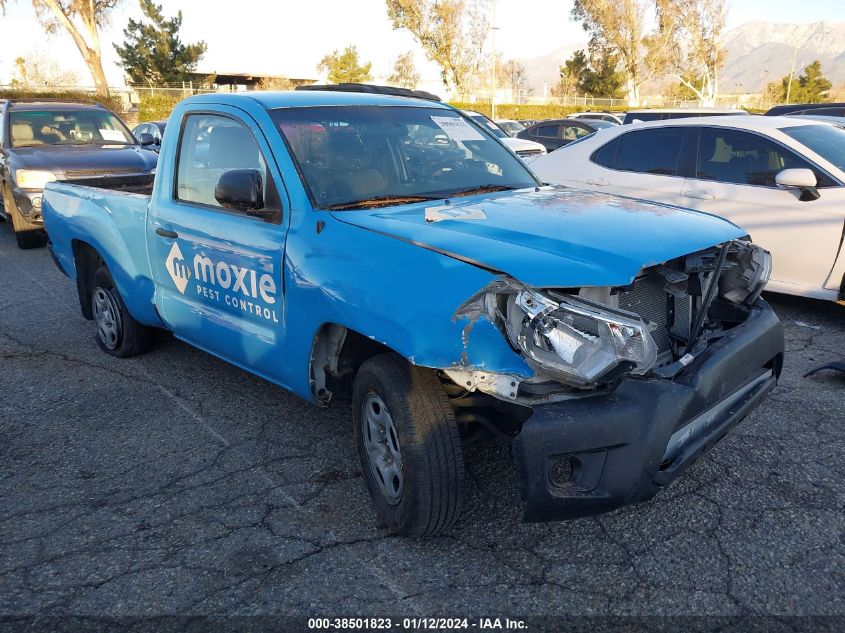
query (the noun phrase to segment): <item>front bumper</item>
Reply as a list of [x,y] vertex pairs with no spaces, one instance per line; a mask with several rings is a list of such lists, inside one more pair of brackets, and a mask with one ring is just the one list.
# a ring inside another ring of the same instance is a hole
[[775,385],[781,370],[784,347],[783,331],[777,318],[766,302],[759,299],[746,322],[728,331],[672,380],[628,377],[611,394],[535,407],[513,444],[521,476],[525,521],[532,522],[567,519],[606,512],[628,504],[648,500],[677,477],[754,409]]
[[37,190],[26,190],[14,188],[12,191],[14,202],[18,212],[15,219],[16,223],[16,229],[22,231],[43,229],[43,220],[41,210],[43,191]]

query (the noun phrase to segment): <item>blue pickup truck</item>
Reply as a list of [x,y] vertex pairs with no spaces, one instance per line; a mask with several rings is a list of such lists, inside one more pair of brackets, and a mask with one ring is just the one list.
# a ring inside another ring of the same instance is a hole
[[436,534],[453,523],[460,511],[464,473],[462,443],[474,436],[509,441],[519,469],[525,521],[564,519],[599,513],[653,497],[745,417],[775,385],[782,367],[783,335],[778,319],[760,295],[770,272],[770,256],[735,225],[713,216],[637,200],[542,185],[519,158],[467,116],[442,103],[395,95],[312,91],[306,92],[201,95],[181,101],[168,120],[155,179],[116,190],[107,178],[86,184],[47,184],[43,212],[52,257],[77,287],[82,314],[96,323],[96,341],[105,353],[125,358],[148,351],[155,327],[171,331],[174,336],[323,406],[334,397],[351,397],[353,428],[367,486],[381,520],[397,533],[416,536]]

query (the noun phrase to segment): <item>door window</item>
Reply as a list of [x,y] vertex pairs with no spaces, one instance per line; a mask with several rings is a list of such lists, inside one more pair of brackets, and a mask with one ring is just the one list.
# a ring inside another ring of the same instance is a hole
[[558,132],[558,126],[554,125],[548,126],[539,126],[535,132],[536,136],[540,137],[553,138],[557,138]]
[[685,129],[680,127],[667,127],[629,132],[618,137],[595,152],[592,157],[592,161],[602,166],[617,170],[656,175],[677,175],[678,165]]
[[[221,209],[225,208],[215,198],[215,189],[221,176],[229,170],[258,170],[263,192],[264,208],[251,210],[250,214],[260,215],[269,221],[279,222],[279,214],[262,214],[258,212],[279,209],[278,199],[265,160],[253,135],[244,124],[227,116],[207,114],[193,114],[186,117],[179,148],[176,190],[176,199]],[[247,212],[226,209],[238,213]]]
[[574,125],[563,125],[559,126],[558,137],[560,139],[569,142],[576,140],[581,137],[589,135],[591,132],[584,128]]
[[813,169],[811,165],[787,149],[758,135],[730,129],[704,128],[700,132],[696,178],[734,184],[765,186],[776,186],[775,177],[778,172],[790,168],[802,168]]

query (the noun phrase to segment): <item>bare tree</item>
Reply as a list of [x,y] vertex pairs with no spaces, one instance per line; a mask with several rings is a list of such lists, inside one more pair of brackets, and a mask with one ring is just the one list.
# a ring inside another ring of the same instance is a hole
[[725,53],[721,38],[724,29],[726,4],[725,0],[663,0],[668,20],[674,21],[676,49],[674,64],[680,83],[694,93],[703,106],[714,106],[718,95],[718,73],[724,63]]
[[533,92],[533,88],[529,88],[524,64],[516,60],[510,59],[499,66],[501,78],[499,81],[511,90],[518,104],[521,96],[530,96]]
[[409,52],[399,55],[394,64],[393,72],[387,79],[388,84],[398,87],[410,89],[415,89],[420,79],[420,76],[416,69],[413,58],[413,53]]
[[659,6],[669,0],[655,0],[658,10],[657,28],[650,32],[645,31],[646,0],[575,0],[571,18],[582,22],[584,28],[590,35],[590,52],[605,50],[618,56],[619,62],[625,75],[628,103],[631,107],[639,105],[642,85],[664,71],[670,58],[669,53],[673,40],[674,32],[669,21],[661,19]]
[[[33,7],[40,22],[47,33],[52,34],[63,28],[70,34],[90,71],[98,94],[108,95],[108,84],[103,70],[98,28],[106,23],[108,15],[121,0],[32,0]],[[5,12],[6,0],[0,0],[0,8]]]
[[488,32],[489,22],[488,11],[490,0],[386,0],[386,8],[394,29],[406,29],[416,38],[430,60],[440,67],[442,81],[455,97],[464,98],[482,59],[482,48]]
[[68,87],[78,85],[79,77],[75,72],[61,68],[55,60],[47,57],[41,52],[36,50],[29,53],[25,56],[16,58],[15,63],[15,76],[11,82],[13,86],[22,88],[45,87]]

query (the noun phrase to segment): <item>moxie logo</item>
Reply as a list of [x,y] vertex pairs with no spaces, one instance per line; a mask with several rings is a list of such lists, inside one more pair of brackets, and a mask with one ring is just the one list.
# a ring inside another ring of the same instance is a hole
[[[200,282],[254,299],[260,299],[271,305],[275,303],[276,284],[272,276],[267,273],[259,274],[254,270],[221,261],[215,261],[210,257],[195,255],[193,259],[193,271],[188,267],[178,243],[174,242],[164,265],[179,292],[185,294],[189,280],[193,277],[197,283],[197,293],[208,295],[217,291],[208,289],[204,290]],[[219,292],[212,297],[219,300]],[[226,301],[231,305],[236,305],[234,301]]]
[[191,276],[191,271],[185,266],[184,258],[178,243],[174,242],[165,263],[165,267],[179,292],[184,294],[189,280]]

